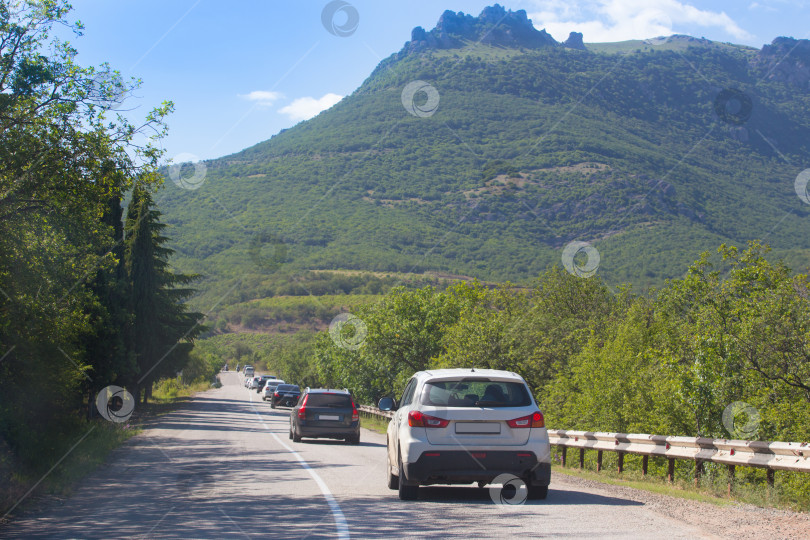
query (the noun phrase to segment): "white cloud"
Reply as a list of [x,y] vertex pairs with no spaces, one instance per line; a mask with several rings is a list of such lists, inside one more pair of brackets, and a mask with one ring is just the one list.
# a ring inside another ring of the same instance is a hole
[[333,93],[328,93],[319,99],[311,97],[306,97],[298,98],[288,105],[279,109],[279,112],[286,115],[291,119],[296,121],[307,120],[338,103],[344,97]]
[[758,9],[771,12],[776,12],[778,11],[775,7],[767,5],[765,5],[755,1],[756,2],[753,2],[748,6],[750,10],[756,10]]
[[686,26],[721,29],[728,35],[741,40],[751,39],[752,35],[743,29],[724,12],[716,12],[698,9],[692,5],[675,0],[583,0],[573,5],[560,0],[544,0],[538,3],[538,11],[531,13],[530,17],[537,28],[544,28],[558,40],[566,39],[570,31],[582,32],[586,42],[607,42],[649,38],[676,33],[679,27]]
[[277,100],[284,97],[281,93],[277,92],[256,90],[246,94],[239,95],[239,97],[256,103],[260,106],[265,107],[269,107]]

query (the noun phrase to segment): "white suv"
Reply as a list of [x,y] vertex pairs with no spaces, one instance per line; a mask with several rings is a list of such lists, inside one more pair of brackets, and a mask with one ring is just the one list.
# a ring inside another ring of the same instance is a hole
[[550,481],[550,446],[544,419],[524,379],[515,373],[489,369],[442,369],[415,373],[408,382],[399,403],[392,398],[382,398],[379,403],[379,410],[396,411],[387,429],[388,487],[399,491],[400,500],[416,500],[419,485],[477,483],[482,487],[504,474],[522,479],[526,483],[528,498],[545,499]]

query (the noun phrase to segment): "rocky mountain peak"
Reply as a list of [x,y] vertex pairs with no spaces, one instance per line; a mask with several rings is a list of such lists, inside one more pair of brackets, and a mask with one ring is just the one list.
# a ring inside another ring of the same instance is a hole
[[583,34],[578,32],[570,32],[568,39],[562,45],[568,48],[583,50],[586,50],[583,40]]
[[486,7],[477,17],[461,12],[445,11],[441,16],[435,28],[427,32],[421,27],[416,27],[412,32],[410,41],[405,44],[404,51],[409,52],[430,49],[446,49],[459,48],[470,42],[506,47],[535,49],[560,45],[544,30],[538,30],[534,27],[525,10],[511,11],[498,4]]
[[778,37],[770,44],[764,46],[753,60],[755,66],[766,73],[768,79],[783,82],[805,90],[810,90],[810,40],[804,39],[799,40],[788,37]]

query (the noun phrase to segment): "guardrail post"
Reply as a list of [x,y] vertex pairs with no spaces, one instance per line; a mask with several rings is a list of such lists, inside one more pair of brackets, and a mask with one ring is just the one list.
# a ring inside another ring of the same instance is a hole
[[618,472],[621,473],[623,472],[624,461],[624,457],[625,453],[623,452],[617,452],[618,456]]
[[773,469],[768,468],[766,473],[767,483],[769,488],[773,488],[774,486],[774,473],[775,473],[774,469]]
[[561,456],[561,461],[562,467],[565,467],[567,463],[567,447],[565,446],[560,446]]
[[694,481],[694,485],[697,486],[699,485],[700,478],[703,472],[704,468],[703,462],[698,460],[696,460],[695,464]]
[[648,460],[649,456],[645,454],[642,458],[642,477],[646,477],[648,469]]
[[602,464],[603,452],[602,450],[598,450],[597,455],[597,472],[600,472],[602,468]]
[[731,496],[735,479],[735,465],[728,465],[728,483],[727,496]]
[[579,453],[579,465],[580,469],[584,469],[584,464],[585,450],[584,448],[580,448]]
[[668,458],[668,465],[667,480],[669,483],[673,483],[674,479],[674,458]]

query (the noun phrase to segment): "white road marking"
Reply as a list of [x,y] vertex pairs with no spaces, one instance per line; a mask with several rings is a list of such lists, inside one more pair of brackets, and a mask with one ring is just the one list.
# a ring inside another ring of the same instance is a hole
[[288,445],[274,432],[270,430],[263,418],[254,405],[251,391],[249,403],[252,409],[259,419],[263,427],[275,438],[278,443],[295,457],[316,483],[324,496],[331,510],[337,530],[338,538],[347,540],[350,539],[349,528],[344,515],[339,505],[326,484],[322,479],[295,450]]

